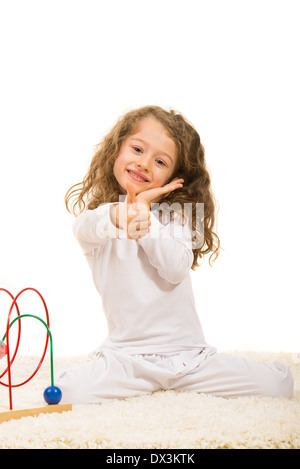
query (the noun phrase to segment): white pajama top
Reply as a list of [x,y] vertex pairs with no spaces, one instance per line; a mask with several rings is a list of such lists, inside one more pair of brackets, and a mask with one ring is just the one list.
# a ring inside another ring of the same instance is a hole
[[159,222],[158,211],[150,211],[151,224],[150,232],[139,240],[128,239],[123,231],[116,228],[110,217],[110,208],[112,204],[103,204],[93,210],[85,210],[74,220],[73,231],[85,255],[92,272],[94,283],[102,298],[103,308],[108,326],[108,336],[101,345],[101,349],[112,349],[122,351],[127,354],[175,354],[185,351],[204,348],[206,344],[196,309],[189,272],[193,262],[191,234],[188,224],[182,225],[181,217],[177,216],[166,224]]

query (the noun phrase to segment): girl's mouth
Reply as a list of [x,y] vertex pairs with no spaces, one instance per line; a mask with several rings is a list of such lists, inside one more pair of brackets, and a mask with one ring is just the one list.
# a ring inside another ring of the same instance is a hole
[[131,178],[138,182],[143,182],[141,183],[149,182],[149,180],[141,173],[137,171],[126,169],[127,172]]

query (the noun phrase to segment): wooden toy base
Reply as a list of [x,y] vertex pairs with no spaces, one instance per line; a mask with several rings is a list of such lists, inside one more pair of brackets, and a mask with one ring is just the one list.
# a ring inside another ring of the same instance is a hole
[[5,412],[0,411],[0,423],[14,419],[19,419],[23,417],[32,416],[36,416],[42,413],[55,413],[53,412],[61,413],[67,411],[72,411],[72,404],[59,404],[57,405],[49,405],[42,407],[37,408],[23,409],[4,411]]

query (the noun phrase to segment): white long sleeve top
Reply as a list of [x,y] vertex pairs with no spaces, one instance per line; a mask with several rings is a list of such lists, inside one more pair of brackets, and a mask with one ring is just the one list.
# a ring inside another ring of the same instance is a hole
[[150,211],[151,225],[150,232],[145,236],[137,240],[128,239],[123,231],[116,228],[110,217],[110,204],[104,204],[93,210],[85,210],[74,221],[73,232],[82,248],[92,272],[95,285],[102,298],[102,303],[108,326],[108,336],[102,344],[100,348],[111,348],[121,350],[128,354],[174,354],[207,346],[196,309],[189,271],[193,262],[193,254],[191,245],[191,234],[188,224],[183,225],[178,216],[165,225],[158,220],[158,210]]

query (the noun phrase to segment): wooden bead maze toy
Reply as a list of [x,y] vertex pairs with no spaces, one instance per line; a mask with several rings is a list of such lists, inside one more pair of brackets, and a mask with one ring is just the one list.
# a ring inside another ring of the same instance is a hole
[[[0,343],[0,359],[7,359],[7,367],[0,375],[0,384],[8,388],[9,404],[9,410],[5,411],[0,411],[0,423],[12,419],[18,419],[27,416],[36,416],[42,413],[61,412],[72,410],[72,404],[59,404],[62,397],[62,393],[60,389],[54,385],[53,346],[53,341],[50,329],[50,322],[48,310],[45,300],[39,291],[33,288],[26,288],[20,291],[15,297],[6,289],[0,287],[0,292],[3,292],[10,296],[12,302],[8,314],[6,326],[6,331]],[[42,356],[34,372],[24,381],[17,384],[12,384],[11,368],[18,352],[21,336],[21,320],[26,317],[29,317],[39,321],[43,324],[46,329],[46,339]],[[18,387],[22,386],[29,382],[36,374],[40,368],[44,360],[48,347],[50,342],[50,353],[51,385],[45,389],[43,395],[46,405],[41,407],[13,410],[12,389]],[[38,316],[30,314],[20,314],[20,310],[17,301],[22,294],[27,291],[31,291],[37,294],[42,302],[46,317],[45,320]],[[16,343],[14,351],[11,351],[10,342],[10,330],[14,323],[18,323],[18,329]],[[11,321],[12,314],[15,309],[17,316]],[[1,381],[6,374],[7,376],[7,382]]]

